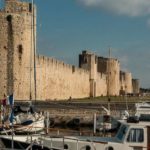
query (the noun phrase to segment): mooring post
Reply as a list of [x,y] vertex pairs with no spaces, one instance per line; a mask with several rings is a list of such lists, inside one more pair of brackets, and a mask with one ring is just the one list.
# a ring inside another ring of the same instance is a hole
[[13,125],[12,126],[12,132],[11,130],[12,137],[11,146],[12,150],[14,150],[14,136]]
[[46,133],[49,134],[49,112],[46,112]]
[[96,133],[96,113],[94,113],[94,118],[93,131],[94,136]]

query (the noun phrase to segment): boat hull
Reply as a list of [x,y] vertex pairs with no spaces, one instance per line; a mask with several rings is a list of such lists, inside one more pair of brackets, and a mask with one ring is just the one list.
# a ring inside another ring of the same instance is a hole
[[[14,147],[12,148],[16,149],[20,150],[19,149],[23,150],[24,148],[24,150],[28,148],[30,145],[30,143],[27,143],[13,140],[15,141],[13,143],[14,143]],[[0,139],[4,147],[5,148],[9,149],[10,148],[11,150],[12,147],[12,140],[4,138],[2,138]],[[49,150],[49,148],[45,147],[44,147],[41,145],[33,144],[32,149],[35,150],[33,149],[38,150]]]
[[43,117],[41,118],[40,119],[35,121],[28,125],[22,125],[21,127],[19,126],[17,127],[16,125],[15,132],[18,133],[37,133],[43,131],[45,126],[44,123],[44,118]]

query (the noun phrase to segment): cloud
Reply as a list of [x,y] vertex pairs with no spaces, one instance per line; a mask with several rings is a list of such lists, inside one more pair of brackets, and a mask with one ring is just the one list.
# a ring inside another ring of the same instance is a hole
[[87,7],[91,7],[98,8],[102,10],[103,10],[120,15],[132,16],[133,17],[138,16],[142,16],[149,15],[150,13],[150,0],[76,0],[79,2],[83,5]]

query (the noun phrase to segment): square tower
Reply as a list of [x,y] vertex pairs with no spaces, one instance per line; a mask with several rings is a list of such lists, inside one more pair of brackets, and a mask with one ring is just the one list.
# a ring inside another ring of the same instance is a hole
[[33,7],[31,3],[23,2],[22,2],[18,0],[5,0],[5,7],[1,10],[0,11],[0,74],[1,72],[0,81],[1,85],[0,86],[1,90],[0,91],[0,98],[3,98],[4,95],[9,95],[13,93],[14,93],[16,99],[20,100],[25,99],[25,100],[30,99],[31,96],[34,95],[33,80],[33,73],[34,59],[36,40],[36,28],[35,24],[36,24],[35,6]]

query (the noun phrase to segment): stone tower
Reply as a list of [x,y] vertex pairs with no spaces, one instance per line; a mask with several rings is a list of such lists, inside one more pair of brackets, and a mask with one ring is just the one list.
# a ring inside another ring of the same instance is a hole
[[120,85],[119,87],[120,83],[119,78],[120,73],[119,75],[120,71],[120,64],[118,60],[117,59],[109,58],[108,59],[106,63],[107,63],[107,72],[106,70],[107,74],[107,81],[108,91],[108,95],[110,95],[114,96],[119,95]]
[[133,94],[139,94],[140,90],[140,83],[139,79],[132,79],[132,84],[133,90]]
[[122,95],[127,94],[131,94],[133,90],[132,83],[132,74],[130,72],[126,72],[120,71],[120,93],[121,95],[124,94]]
[[0,11],[0,75],[1,73],[0,80],[1,86],[0,94],[0,98],[4,98],[4,95],[9,95],[13,93],[14,93],[15,99],[20,100],[34,99],[34,82],[33,78],[34,74],[33,65],[34,67],[34,62],[35,42],[37,40],[34,40],[36,28],[34,25],[36,21],[36,16],[31,12],[37,8],[33,7],[31,3],[23,2],[18,1],[20,0],[5,0],[5,7],[1,10]]
[[79,67],[84,69],[89,70],[90,74],[90,97],[95,97],[96,95],[96,83],[97,67],[97,59],[95,55],[95,54],[92,53],[87,51],[83,51],[82,54],[79,55]]
[[127,94],[131,94],[132,92],[132,74],[129,72],[125,72],[125,91]]
[[119,95],[120,87],[119,74],[120,76],[120,64],[118,60],[113,58],[108,58],[98,57],[98,64],[97,68],[98,72],[106,74],[107,78],[107,94],[108,96],[112,96]]

